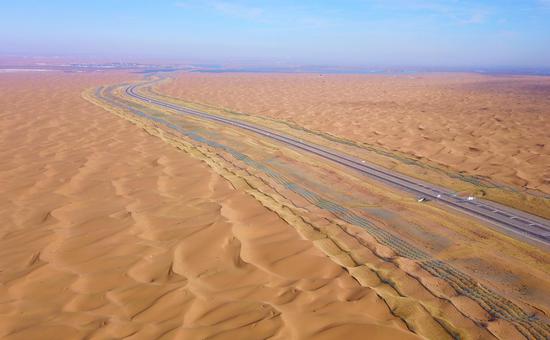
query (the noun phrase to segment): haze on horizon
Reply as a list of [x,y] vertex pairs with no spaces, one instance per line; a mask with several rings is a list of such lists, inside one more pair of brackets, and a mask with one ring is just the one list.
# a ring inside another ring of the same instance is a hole
[[138,0],[104,0],[81,2],[62,0],[49,2],[22,0],[2,3],[0,14],[0,56],[56,56],[109,58],[124,61],[158,60],[173,62],[259,62],[277,64],[303,64],[401,66],[439,66],[448,67],[487,66],[550,67],[550,0],[509,1],[487,0],[482,1],[426,0],[301,1],[187,0],[152,1]]

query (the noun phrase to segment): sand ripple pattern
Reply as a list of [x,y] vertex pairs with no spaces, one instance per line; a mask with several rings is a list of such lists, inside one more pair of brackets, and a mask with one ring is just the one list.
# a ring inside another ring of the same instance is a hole
[[66,74],[54,73],[46,75],[4,76],[0,80],[0,157],[0,218],[3,222],[0,228],[0,337],[4,339],[187,339],[222,338],[231,339],[348,338],[370,336],[381,339],[418,339],[371,288],[362,287],[340,266],[334,263],[275,214],[229,183],[201,162],[151,136],[133,125],[83,100],[80,96],[84,88],[131,79],[133,75]]
[[[517,305],[480,284],[465,274],[443,262],[433,258],[429,255],[370,222],[363,217],[357,215],[348,209],[336,203],[326,200],[314,192],[308,190],[295,183],[289,182],[284,176],[273,171],[269,167],[255,161],[249,157],[234,149],[199,135],[193,131],[188,131],[177,125],[159,116],[152,116],[142,111],[124,105],[123,107],[137,115],[157,122],[177,131],[187,137],[197,142],[206,144],[211,147],[225,151],[237,159],[266,174],[280,184],[301,196],[309,202],[316,206],[332,213],[340,219],[351,224],[364,228],[379,242],[387,246],[401,256],[418,262],[421,267],[433,275],[446,281],[459,293],[468,297],[475,301],[495,319],[501,319],[511,322],[526,338],[535,339],[547,339],[550,335],[550,325],[536,316],[526,313]],[[110,98],[101,97],[114,105],[119,105]],[[100,95],[102,89],[98,89],[95,95]]]

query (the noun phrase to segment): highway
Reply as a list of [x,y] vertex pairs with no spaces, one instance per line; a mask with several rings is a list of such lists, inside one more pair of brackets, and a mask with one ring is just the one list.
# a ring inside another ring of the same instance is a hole
[[162,101],[152,97],[146,97],[135,90],[141,86],[149,85],[152,83],[129,85],[125,91],[128,96],[148,104],[152,104],[184,114],[240,128],[279,142],[289,146],[315,155],[361,173],[386,184],[410,193],[416,196],[423,197],[430,201],[434,201],[489,223],[493,227],[511,236],[529,241],[534,244],[550,248],[550,221],[537,216],[492,202],[484,200],[478,198],[471,200],[458,196],[448,189],[407,176],[381,167],[364,160],[350,156],[341,152],[289,136],[244,122],[235,119],[231,119]]

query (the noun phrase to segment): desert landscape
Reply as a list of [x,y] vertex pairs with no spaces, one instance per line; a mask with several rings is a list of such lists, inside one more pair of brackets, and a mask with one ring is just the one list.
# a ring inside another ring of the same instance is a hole
[[534,190],[547,197],[550,192],[550,136],[548,131],[550,115],[550,81],[549,77],[523,76],[496,76],[464,73],[381,75],[286,74],[214,73],[185,73],[159,86],[159,92],[187,100],[239,112],[285,120],[301,126],[400,152],[462,172],[483,177],[512,186]]
[[[346,122],[321,125],[329,119],[330,101],[318,100],[326,106],[314,120],[315,106],[301,116],[275,110],[279,102],[285,107],[299,104],[298,88],[313,96],[321,80],[330,90],[354,83],[358,90],[367,83],[376,88],[398,84],[396,102],[406,101],[407,87],[420,87],[431,95],[438,89],[454,93],[478,86],[486,88],[481,76],[459,75],[453,84],[449,75],[427,75],[416,78],[424,85],[412,85],[409,76],[368,76],[268,75],[175,73],[166,77],[121,71],[81,72],[10,70],[0,74],[2,139],[1,218],[6,222],[0,232],[0,336],[8,339],[59,338],[253,338],[363,338],[367,335],[377,339],[411,338],[533,339],[544,337],[548,329],[550,273],[548,252],[490,229],[479,221],[435,205],[420,206],[405,193],[239,129],[160,109],[150,102],[139,103],[125,92],[128,84],[154,84],[139,93],[212,112],[221,117],[235,117],[233,110],[266,110],[236,116],[305,139],[350,150],[316,136],[315,129],[354,138],[363,127]],[[438,135],[457,146],[462,138],[449,136],[448,131],[480,131],[458,119],[438,131],[433,107],[424,135]],[[407,126],[420,123],[395,118],[394,125],[378,126],[379,134],[405,140],[413,135]],[[496,151],[500,140],[487,139],[487,145],[478,145],[479,151],[493,161],[512,162],[512,157]],[[247,105],[244,95],[223,89],[225,81],[236,91],[262,90],[282,95],[268,100],[259,91]],[[540,186],[531,188],[537,177],[527,184],[498,173],[490,179],[543,193]],[[379,121],[383,111],[368,119],[366,105],[362,114],[348,112],[338,117],[354,117],[353,122]],[[520,137],[530,131],[518,122],[505,128]],[[303,124],[309,113],[312,130],[294,129],[284,121]],[[544,171],[544,148],[531,162]],[[518,96],[539,96],[539,91],[527,86]],[[533,126],[533,140],[544,140],[542,128]],[[444,158],[447,167],[466,170]],[[510,144],[520,155],[523,145]],[[290,83],[297,89],[284,94]],[[366,96],[360,90],[350,98]],[[531,104],[544,110],[544,102]]]
[[80,92],[92,86],[136,79],[136,75],[127,73],[69,74],[57,72],[2,73],[0,80],[1,153],[3,161],[0,170],[2,227],[0,231],[0,337],[10,339],[137,338],[281,338],[360,338],[367,333],[379,339],[418,339],[372,289],[360,285],[348,272],[327,257],[280,218],[199,161],[139,129],[134,125],[84,100]]
[[42,1],[20,0],[0,4],[0,137],[0,340],[266,340],[363,340],[550,340],[550,42],[550,2],[546,0],[504,1],[272,1],[227,0],[113,1]]
[[[162,140],[201,159],[236,186],[241,188],[288,223],[329,257],[349,272],[363,286],[372,288],[388,305],[393,313],[401,318],[413,332],[428,338],[462,337],[469,338],[538,338],[546,334],[549,301],[546,297],[548,284],[548,254],[541,248],[517,241],[517,234],[508,236],[501,230],[496,231],[480,221],[448,210],[436,204],[420,204],[404,192],[319,159],[317,154],[304,153],[280,142],[283,135],[298,137],[302,143],[312,141],[335,148],[331,152],[365,152],[355,144],[280,121],[265,119],[261,116],[240,113],[190,101],[185,98],[167,96],[160,89],[175,76],[151,75],[138,82],[103,86],[83,92],[84,98],[122,118],[130,121]],[[260,135],[242,124],[253,124],[254,128],[268,126],[270,132]],[[368,149],[364,156],[368,158],[374,155]]]

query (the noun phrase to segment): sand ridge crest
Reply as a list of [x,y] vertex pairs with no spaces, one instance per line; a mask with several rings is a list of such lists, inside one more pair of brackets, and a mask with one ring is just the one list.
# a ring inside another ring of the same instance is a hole
[[361,286],[344,270],[328,258],[307,240],[301,239],[289,225],[248,195],[244,195],[205,165],[120,119],[82,100],[79,93],[86,87],[131,78],[128,74],[98,75],[71,75],[51,72],[46,75],[2,76],[0,83],[2,94],[0,119],[3,162],[0,177],[4,189],[0,196],[2,221],[6,221],[0,231],[0,336],[10,339],[57,338],[197,338],[212,337],[235,338],[294,338],[373,335],[377,338],[417,338],[371,289]]
[[[212,157],[216,158],[220,156],[220,154],[216,154],[212,155],[213,150],[209,150],[209,148],[202,148],[191,145],[191,146],[172,136],[168,136],[164,131],[157,126],[150,126],[134,117],[127,116],[123,113],[119,113],[123,116],[133,121],[140,126],[144,127],[150,133],[157,136],[174,145],[187,151],[198,155],[199,158],[203,158],[208,164],[222,173],[226,173],[224,177],[229,178],[233,183],[237,183],[240,188],[248,187],[253,189],[250,193],[264,204],[264,205],[272,207],[269,202],[270,196],[268,194],[266,199],[260,192],[257,196],[254,190],[270,185],[266,182],[260,183],[256,180],[259,178],[254,179],[254,174],[246,170],[247,166],[250,162],[248,161],[240,165],[231,160],[231,155],[227,155],[229,158],[222,156],[225,162],[234,163],[231,165],[232,169],[228,170],[225,165],[221,165],[212,161]],[[323,250],[330,255],[334,255],[333,260],[343,266],[348,266],[353,265],[353,260],[351,263],[349,255],[342,253],[338,254],[338,247],[335,247],[333,243],[321,240],[320,245],[326,244]],[[286,220],[295,226],[296,219],[296,215],[286,214],[284,206],[282,210],[278,210],[280,207],[275,206],[274,209]],[[511,331],[512,333],[508,336],[515,337],[511,335],[514,331],[513,329],[505,330],[510,325],[495,326],[503,322],[498,321],[493,323],[490,325],[502,329],[497,332],[502,335],[506,332]],[[383,247],[379,247],[387,253],[381,257],[392,257],[396,255],[393,252]],[[236,155],[236,159],[242,159],[242,156]],[[274,203],[281,201],[280,196]],[[481,318],[481,319],[487,319],[486,315]],[[202,149],[197,153],[196,149]],[[246,178],[243,184],[242,178]],[[303,214],[303,210],[298,215]],[[317,240],[317,235],[313,237]],[[237,169],[236,169],[232,166],[237,166]],[[251,169],[253,173],[255,171]],[[516,336],[520,336],[517,333]],[[478,322],[483,322],[482,320]]]
[[[183,139],[179,138],[156,126],[151,126],[145,121],[132,115],[128,115],[123,112],[109,108],[113,112],[134,122],[153,135],[161,138],[167,142],[190,153],[203,160],[233,183],[246,190],[266,207],[277,212],[284,220],[296,227],[305,238],[313,240],[316,245],[335,262],[349,270],[357,265],[347,252],[342,250],[332,239],[327,239],[331,231],[325,231],[320,233],[313,230],[311,223],[304,221],[304,217],[300,217],[304,212],[296,214],[292,205],[283,197],[276,193],[264,194],[270,185],[264,179],[258,178],[247,170],[245,165],[235,165],[228,158],[222,157],[219,161],[219,154],[212,154],[208,148],[191,145]],[[440,313],[442,309],[437,301],[435,306],[430,302],[432,311],[428,311],[425,306],[414,298],[402,298],[400,292],[394,288],[393,284],[387,285],[394,279],[381,278],[377,276],[387,277],[387,275],[375,269],[376,275],[368,269],[367,273],[376,277],[371,286],[366,283],[367,287],[378,287],[377,294],[382,294],[386,303],[390,303],[390,308],[408,323],[415,331],[430,337],[445,338],[453,335],[457,326],[463,329],[459,332],[472,332],[471,336],[477,338],[480,331],[477,327],[454,310],[454,315],[459,317],[454,319],[453,314],[445,315],[445,319],[439,320],[437,316],[431,315],[432,312]],[[503,331],[520,336],[514,329],[506,325],[492,329],[503,336]],[[375,242],[375,248],[377,252],[381,249],[388,249]],[[487,320],[488,316],[484,314],[482,319]],[[385,258],[381,262],[388,266]],[[359,282],[364,283],[358,277],[354,275]],[[385,254],[393,257],[393,252]],[[282,207],[280,202],[286,202]],[[94,98],[89,99],[95,103]],[[317,217],[317,223],[321,222]],[[446,314],[454,308],[453,306]]]

